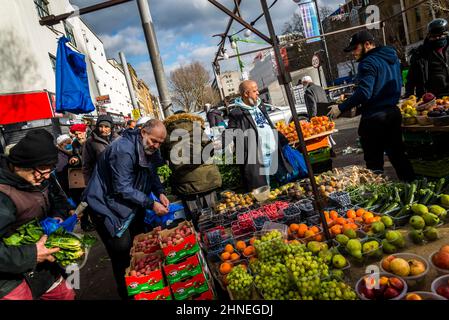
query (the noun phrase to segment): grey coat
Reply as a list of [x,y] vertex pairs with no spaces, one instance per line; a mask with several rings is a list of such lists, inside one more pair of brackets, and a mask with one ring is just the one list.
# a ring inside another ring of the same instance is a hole
[[305,102],[308,112],[309,118],[313,117],[317,115],[317,103],[329,103],[328,98],[325,91],[322,87],[312,83],[309,83],[304,89],[304,96]]

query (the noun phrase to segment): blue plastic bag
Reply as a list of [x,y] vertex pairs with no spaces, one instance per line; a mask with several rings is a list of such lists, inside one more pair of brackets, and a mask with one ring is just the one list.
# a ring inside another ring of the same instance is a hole
[[66,44],[69,40],[64,36],[59,39],[58,44],[56,60],[56,111],[61,113],[65,111],[77,114],[89,113],[95,110],[90,94],[86,64],[84,55],[70,49]]
[[[146,223],[154,228],[160,226],[163,228],[165,228],[175,221],[181,219],[185,219],[184,208],[182,204],[171,203],[168,208],[169,212],[163,216],[159,216],[152,210],[146,210],[145,224]],[[150,196],[153,201],[160,202],[160,200],[152,193]]]
[[294,149],[289,145],[285,145],[282,150],[283,154],[285,158],[293,168],[293,172],[288,180],[291,181],[296,178],[301,178],[307,176],[308,172],[306,164],[304,158],[303,154],[298,151],[299,150]]
[[50,217],[45,219],[40,222],[40,224],[45,234],[49,236],[60,228],[63,227],[65,231],[69,232],[73,232],[74,229],[77,223],[78,218],[76,214],[75,214],[70,217],[62,222],[59,222],[59,220]]

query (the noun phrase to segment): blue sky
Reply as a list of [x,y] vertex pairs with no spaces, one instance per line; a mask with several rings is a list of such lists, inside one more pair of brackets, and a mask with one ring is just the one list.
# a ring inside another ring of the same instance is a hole
[[[173,70],[182,65],[195,61],[200,61],[209,70],[218,47],[219,37],[212,37],[212,35],[224,32],[228,19],[226,15],[206,0],[149,0],[149,4],[162,58],[167,75]],[[149,84],[152,91],[156,92],[151,66],[138,11],[136,0],[122,5],[85,15],[81,18],[97,33],[104,44],[108,57],[118,59],[118,52],[123,50],[128,60],[135,68],[139,76]],[[270,11],[277,34],[281,33],[284,25],[291,17],[298,7],[293,0],[278,0]],[[243,0],[241,8],[242,14],[246,21],[251,21],[262,12],[259,0]],[[81,8],[105,1],[103,0],[69,0],[72,4]],[[221,70],[237,70],[237,62],[234,58],[221,63]],[[335,10],[342,1],[330,0],[320,0],[318,5],[326,5]],[[264,47],[263,45],[239,43],[239,50],[244,51]],[[255,27],[268,34],[263,17],[258,22]],[[218,0],[224,5],[232,10],[233,6],[233,0]],[[240,25],[234,22],[232,29],[236,31],[241,29]],[[248,55],[244,60],[247,65],[254,57]],[[227,44],[227,49],[230,54],[235,53]],[[250,39],[259,40],[254,34]],[[267,0],[270,5],[272,0]]]

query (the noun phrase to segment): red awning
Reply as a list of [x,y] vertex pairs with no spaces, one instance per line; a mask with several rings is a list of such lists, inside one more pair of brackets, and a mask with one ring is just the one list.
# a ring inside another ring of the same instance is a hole
[[14,123],[45,119],[49,119],[54,117],[54,112],[50,98],[49,93],[45,91],[40,91],[38,92],[34,92],[10,94],[6,94],[0,95],[0,125],[10,124]]

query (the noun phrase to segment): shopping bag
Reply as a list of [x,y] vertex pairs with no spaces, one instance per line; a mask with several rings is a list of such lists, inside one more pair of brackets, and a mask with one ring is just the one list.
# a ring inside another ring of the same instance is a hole
[[69,232],[73,232],[74,229],[77,223],[78,218],[77,214],[74,214],[67,219],[62,222],[56,219],[52,218],[49,217],[41,221],[40,224],[45,234],[49,236],[50,235],[62,227],[65,231]]
[[294,172],[290,175],[292,179],[301,178],[307,176],[308,172],[306,164],[303,155],[298,150],[294,149],[289,145],[285,145],[282,149],[282,152],[285,158],[292,167]]
[[[178,220],[185,220],[184,205],[177,203],[170,203],[168,208],[169,212],[163,216],[159,216],[152,210],[146,209],[145,223],[146,223],[154,228],[159,226],[163,228],[167,228],[173,223]],[[149,196],[152,200],[160,203],[160,201],[153,193]]]

